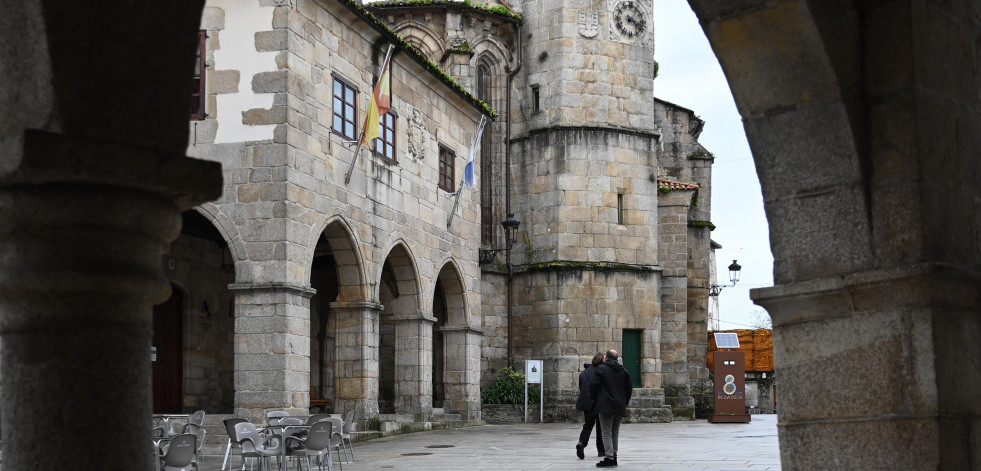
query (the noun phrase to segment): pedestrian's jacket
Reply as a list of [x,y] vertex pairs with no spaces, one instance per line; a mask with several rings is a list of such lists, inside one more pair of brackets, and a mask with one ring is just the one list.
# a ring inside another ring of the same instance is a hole
[[589,391],[590,385],[595,375],[596,368],[591,365],[585,368],[579,375],[579,396],[576,405],[576,409],[589,413],[593,410],[594,400],[590,396]]
[[609,360],[595,368],[594,376],[590,384],[589,395],[595,401],[592,413],[622,416],[626,416],[626,409],[632,394],[632,386],[630,377],[628,372],[615,360]]

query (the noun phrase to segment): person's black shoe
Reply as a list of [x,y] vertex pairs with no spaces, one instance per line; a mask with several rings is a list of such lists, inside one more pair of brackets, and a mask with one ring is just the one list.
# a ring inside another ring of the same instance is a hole
[[617,463],[616,460],[605,458],[605,459],[601,461],[596,464],[596,467],[617,467]]
[[577,443],[576,448],[577,457],[581,460],[584,459],[584,445],[580,443]]

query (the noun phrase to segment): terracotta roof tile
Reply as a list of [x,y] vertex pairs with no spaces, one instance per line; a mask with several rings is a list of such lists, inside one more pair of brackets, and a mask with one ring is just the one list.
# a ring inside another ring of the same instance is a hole
[[662,191],[681,190],[697,190],[699,187],[696,183],[684,183],[676,181],[666,179],[658,178],[657,181],[658,189]]

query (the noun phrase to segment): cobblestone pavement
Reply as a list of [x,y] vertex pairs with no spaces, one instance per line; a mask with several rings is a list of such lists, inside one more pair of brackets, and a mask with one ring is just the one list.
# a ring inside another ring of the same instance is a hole
[[[343,464],[344,471],[385,470],[481,471],[486,470],[579,470],[596,469],[595,464],[599,459],[592,445],[586,449],[586,460],[576,458],[575,446],[581,426],[567,423],[550,424],[489,425],[439,431],[413,433],[355,443],[356,462]],[[734,470],[780,470],[776,415],[753,415],[750,424],[710,424],[703,420],[662,424],[622,424],[618,460],[620,470],[690,471],[695,470],[725,471]],[[208,457],[200,471],[218,471],[222,461],[220,457]],[[335,460],[334,471],[341,470]]]

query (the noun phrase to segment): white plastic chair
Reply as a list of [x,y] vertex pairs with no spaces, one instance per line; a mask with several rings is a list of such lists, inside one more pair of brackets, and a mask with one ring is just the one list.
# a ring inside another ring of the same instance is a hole
[[345,455],[347,455],[347,447],[349,447],[351,456],[350,462],[354,462],[355,458],[351,433],[354,427],[354,419],[355,411],[352,410],[348,413],[346,418],[343,423],[343,427],[341,432],[342,446],[346,440],[347,444],[345,448]]
[[169,443],[164,444],[158,451],[159,470],[171,471],[175,470],[186,471],[188,468],[192,467],[197,447],[197,436],[193,434],[180,434],[169,439]]
[[[324,456],[326,454],[327,466],[328,470],[332,470],[332,462],[329,451],[329,447],[334,437],[340,434],[334,431],[332,422],[324,420],[316,423],[311,426],[306,437],[302,439],[295,436],[287,436],[284,443],[287,447],[287,455],[306,459],[308,471],[312,471],[311,457],[316,456],[321,470],[323,470]],[[300,469],[299,463],[297,463],[297,469]]]
[[267,413],[267,426],[274,426],[279,425],[279,420],[290,415],[284,411],[272,411]]
[[[333,429],[334,431],[331,436],[331,442],[328,448],[333,448],[337,454],[337,460],[341,467],[341,471],[343,471],[342,459],[340,454],[343,447],[343,441],[341,432],[343,429],[344,423],[342,419],[332,417],[321,420],[321,422],[329,422],[333,424]],[[347,457],[347,451],[345,447],[344,452],[346,459]]]
[[282,453],[282,441],[280,436],[276,435],[264,438],[260,436],[254,424],[247,422],[235,424],[235,433],[241,447],[243,460],[240,470],[245,470],[245,458],[251,458],[258,459],[260,471],[270,468],[270,457],[279,457]]
[[[223,471],[231,469],[233,457],[233,449],[237,448],[241,450],[241,447],[234,428],[236,424],[247,422],[247,419],[237,418],[230,418],[223,421],[228,438],[228,441],[221,469]],[[227,463],[228,468],[225,467]]]

